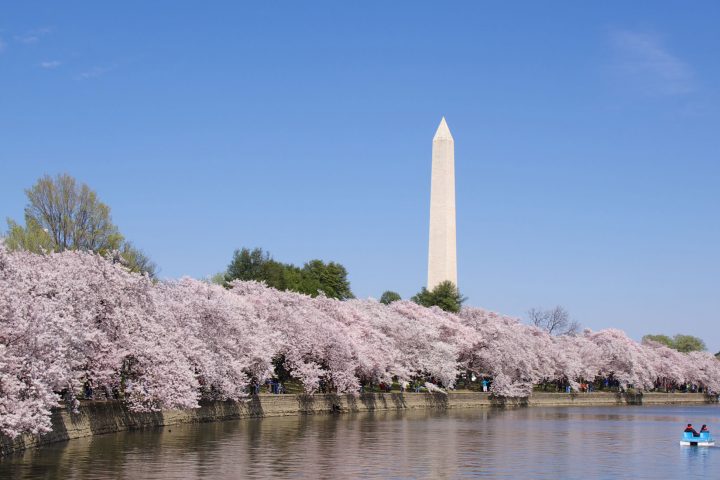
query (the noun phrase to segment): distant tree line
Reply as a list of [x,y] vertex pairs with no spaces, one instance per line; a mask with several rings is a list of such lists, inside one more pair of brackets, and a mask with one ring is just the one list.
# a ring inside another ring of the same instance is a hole
[[[309,295],[313,297],[322,294],[328,297],[342,300],[355,298],[352,292],[346,268],[337,262],[324,262],[318,259],[308,261],[301,267],[275,260],[270,253],[260,248],[242,248],[235,251],[232,259],[225,272],[213,276],[210,281],[227,287],[233,280],[251,280],[264,282],[268,286],[283,291],[292,291]],[[451,281],[441,283],[430,290],[424,287],[409,300],[426,307],[436,306],[448,312],[459,312],[465,299]],[[384,291],[380,298],[380,302],[386,305],[403,298],[395,291]]]

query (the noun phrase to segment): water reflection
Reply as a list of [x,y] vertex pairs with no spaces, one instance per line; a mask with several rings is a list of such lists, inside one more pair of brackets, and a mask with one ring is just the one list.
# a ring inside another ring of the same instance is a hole
[[720,468],[720,449],[680,447],[678,441],[684,422],[707,423],[720,428],[720,410],[717,406],[688,407],[531,408],[510,410],[457,410],[446,412],[418,411],[271,418],[169,427],[159,430],[121,433],[71,441],[28,452],[0,462],[0,478],[179,478],[334,478],[341,477],[450,478],[487,476],[498,478],[716,478]]

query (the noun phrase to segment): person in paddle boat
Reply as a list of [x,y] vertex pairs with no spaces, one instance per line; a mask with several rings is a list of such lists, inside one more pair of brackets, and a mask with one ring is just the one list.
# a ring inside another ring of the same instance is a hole
[[715,440],[711,437],[708,426],[704,424],[699,433],[693,428],[691,424],[688,424],[683,433],[683,437],[680,442],[681,445],[690,446],[695,446],[710,447],[715,445]]

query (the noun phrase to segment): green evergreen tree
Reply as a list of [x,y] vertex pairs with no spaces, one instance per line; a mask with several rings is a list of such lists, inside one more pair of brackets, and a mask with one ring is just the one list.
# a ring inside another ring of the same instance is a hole
[[347,270],[341,265],[334,262],[330,262],[326,264],[320,260],[316,259],[308,262],[304,265],[301,271],[301,282],[297,291],[313,296],[317,296],[321,293],[328,297],[342,300],[347,299],[354,298],[347,276]]
[[384,304],[387,305],[395,301],[402,300],[401,296],[397,293],[393,291],[385,291],[381,296],[379,301]]
[[225,285],[234,280],[247,280],[263,281],[270,287],[282,290],[288,290],[315,296],[322,294],[328,297],[342,300],[354,297],[351,291],[346,269],[340,264],[335,262],[324,263],[321,259],[308,261],[301,269],[291,264],[285,264],[274,260],[269,253],[259,248],[252,249],[243,248],[234,252],[233,258],[227,269],[224,277]]
[[286,266],[272,259],[269,252],[265,252],[259,248],[251,250],[247,248],[243,248],[234,252],[233,258],[226,271],[225,276],[225,280],[226,284],[234,280],[239,280],[248,281],[252,280],[265,282],[268,286],[285,291],[288,287],[285,276],[285,270]]
[[456,286],[450,281],[444,281],[436,286],[430,291],[423,287],[420,292],[411,298],[412,301],[426,307],[437,306],[443,310],[450,312],[459,312],[462,304],[466,299],[460,293]]

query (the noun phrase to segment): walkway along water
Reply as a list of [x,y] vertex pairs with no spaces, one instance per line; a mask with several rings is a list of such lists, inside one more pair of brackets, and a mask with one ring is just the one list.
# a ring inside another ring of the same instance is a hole
[[46,444],[113,432],[199,422],[209,422],[244,418],[369,411],[379,410],[474,408],[530,407],[535,406],[601,406],[624,405],[695,405],[718,402],[718,397],[695,393],[650,393],[638,394],[598,392],[594,393],[535,393],[529,398],[497,398],[485,393],[474,392],[432,393],[368,393],[355,396],[351,395],[318,394],[314,395],[280,395],[264,394],[249,397],[245,402],[217,402],[201,403],[200,408],[192,410],[171,410],[149,413],[131,412],[121,401],[82,401],[77,415],[66,408],[59,408],[53,411],[52,418],[53,431],[43,436],[24,435],[13,440],[0,436],[0,454],[5,455],[28,448],[38,447]]

